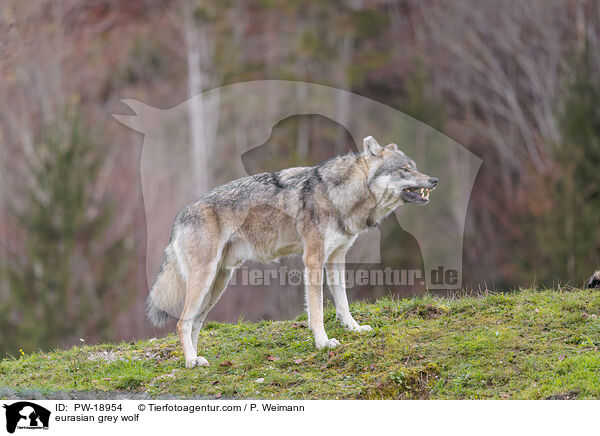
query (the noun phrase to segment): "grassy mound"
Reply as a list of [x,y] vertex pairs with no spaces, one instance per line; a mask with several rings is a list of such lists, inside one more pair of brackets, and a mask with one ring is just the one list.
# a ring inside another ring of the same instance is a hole
[[336,321],[333,308],[326,309],[326,329],[330,337],[338,338],[343,345],[333,350],[316,350],[304,316],[289,322],[268,322],[228,324],[208,323],[200,334],[199,351],[211,363],[210,367],[185,369],[181,349],[175,336],[129,343],[75,347],[71,349],[26,355],[0,361],[0,396],[28,395],[35,390],[50,398],[64,391],[73,397],[83,393],[152,397],[171,396],[175,397],[293,399],[483,399],[600,398],[600,293],[584,290],[564,291],[545,290],[452,299],[431,297],[397,300],[385,299],[373,304],[357,303],[351,307],[357,321],[372,325],[373,332],[358,334],[344,331]]

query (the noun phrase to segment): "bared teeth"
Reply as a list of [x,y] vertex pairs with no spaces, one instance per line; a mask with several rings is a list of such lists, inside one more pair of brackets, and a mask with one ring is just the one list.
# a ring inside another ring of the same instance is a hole
[[429,199],[429,197],[431,190],[430,190],[426,188],[409,188],[406,190],[417,194],[418,194],[425,199]]

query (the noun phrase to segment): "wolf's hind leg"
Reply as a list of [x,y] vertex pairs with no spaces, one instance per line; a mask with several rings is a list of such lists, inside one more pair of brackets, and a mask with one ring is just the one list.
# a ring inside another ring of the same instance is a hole
[[221,267],[217,274],[209,294],[204,301],[203,307],[198,315],[194,319],[192,330],[192,343],[194,352],[197,353],[197,347],[199,332],[208,314],[216,304],[225,290],[234,270]]
[[336,317],[344,327],[351,331],[370,331],[373,329],[368,325],[359,325],[350,312],[347,297],[345,285],[345,257],[347,249],[337,249],[332,253],[327,261],[326,266],[328,284],[335,302],[336,312]]
[[[197,365],[208,366],[208,362],[203,356],[197,356],[192,337],[193,324],[197,315],[200,311],[203,305],[204,300],[209,297],[209,293],[214,281],[218,264],[218,260],[216,256],[209,262],[201,261],[195,262],[191,265],[187,282],[186,295],[184,308],[177,326],[177,330],[183,349],[186,367],[191,368]],[[196,334],[196,343],[197,341],[197,332]]]

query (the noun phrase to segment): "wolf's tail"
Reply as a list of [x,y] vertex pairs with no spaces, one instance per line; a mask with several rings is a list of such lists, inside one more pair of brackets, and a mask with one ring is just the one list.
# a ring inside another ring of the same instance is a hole
[[185,297],[185,283],[182,275],[179,270],[176,257],[169,245],[165,253],[165,258],[147,300],[147,315],[152,324],[158,327],[162,326],[172,317],[178,316],[182,310]]

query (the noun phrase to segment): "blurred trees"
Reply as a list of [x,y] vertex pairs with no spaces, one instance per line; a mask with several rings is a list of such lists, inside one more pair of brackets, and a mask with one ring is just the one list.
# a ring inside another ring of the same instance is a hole
[[566,78],[560,109],[557,114],[561,140],[550,148],[552,155],[551,170],[537,181],[537,187],[532,193],[539,199],[533,203],[531,198],[524,199],[523,204],[531,205],[527,209],[531,214],[529,220],[521,223],[522,228],[532,230],[527,239],[531,239],[533,250],[525,252],[531,255],[524,264],[539,273],[537,280],[548,286],[561,282],[581,286],[590,273],[600,265],[600,233],[598,229],[600,217],[600,73],[594,53],[590,51],[590,43],[586,42],[583,49],[575,53],[569,74]]
[[[0,9],[0,99],[11,103],[0,114],[0,233],[4,272],[0,280],[0,323],[3,341],[20,332],[14,347],[32,346],[62,335],[66,343],[97,330],[102,337],[120,318],[120,337],[155,333],[144,320],[146,228],[138,175],[141,139],[114,122],[109,113],[123,113],[120,98],[134,98],[156,107],[171,107],[199,92],[228,83],[260,79],[284,79],[313,82],[348,90],[391,105],[441,130],[484,160],[469,206],[464,251],[465,286],[504,288],[567,280],[576,285],[600,262],[598,235],[598,81],[600,42],[600,10],[594,0],[532,0],[513,2],[459,0],[444,3],[415,0],[337,0],[332,2],[183,0],[34,2],[6,1]],[[262,162],[270,168],[280,168],[321,158],[322,148],[341,153],[349,148],[344,128],[307,115],[293,118],[272,137],[285,148],[298,151],[295,155],[272,152]],[[196,146],[198,186],[230,177],[231,159],[239,159],[236,125],[229,126],[233,139],[218,150],[208,151],[222,114],[202,100],[190,115],[190,139]],[[277,317],[286,312],[265,308],[263,301],[277,299],[264,296],[244,302],[245,317]],[[101,308],[118,311],[117,290],[136,299],[127,318],[93,312]],[[135,235],[133,265],[138,279],[132,284],[121,261],[129,249],[123,235]],[[413,249],[382,254],[392,262],[420,263]],[[384,237],[415,246],[415,242],[398,228],[383,226]],[[222,319],[238,319],[237,295],[219,309]],[[76,95],[79,127],[59,109]],[[353,111],[341,95],[337,105],[340,121]],[[63,315],[43,313],[42,306],[66,304]],[[93,146],[83,126],[95,125]],[[157,163],[157,168],[178,165],[169,161]],[[45,327],[36,332],[34,317]],[[305,98],[299,85],[297,99]],[[88,307],[92,312],[76,315]]]
[[[465,268],[469,284],[503,288],[543,282],[547,284],[570,280],[572,285],[581,285],[580,278],[573,265],[583,265],[582,258],[570,260],[569,275],[554,262],[566,262],[558,241],[549,232],[559,238],[567,237],[557,221],[550,230],[549,214],[565,216],[564,204],[560,209],[553,198],[557,188],[552,180],[556,178],[570,179],[564,165],[568,159],[556,153],[555,144],[568,144],[570,140],[558,108],[569,93],[563,86],[574,69],[573,54],[581,51],[586,40],[591,61],[598,68],[600,17],[597,2],[585,0],[571,2],[531,0],[517,3],[484,2],[475,7],[470,0],[458,0],[441,8],[414,1],[418,23],[425,26],[416,32],[416,41],[426,54],[423,59],[431,78],[430,85],[447,111],[445,132],[483,158],[483,164],[472,195],[466,231]],[[590,260],[598,255],[596,246],[588,245],[585,249]]]
[[597,269],[600,262],[600,74],[596,50],[587,41],[584,49],[573,64],[572,76],[569,81],[563,107],[559,117],[562,140],[555,151],[555,175],[565,172],[557,181],[556,202],[558,207],[564,206],[564,222],[559,224],[559,228],[564,227],[564,243],[557,242],[558,256],[563,259],[564,268],[557,268],[557,277],[565,277],[576,285],[581,284],[593,269]]
[[230,2],[211,2],[199,0],[194,1],[184,0],[179,3],[179,17],[175,17],[176,23],[183,22],[183,38],[185,42],[187,69],[187,82],[188,98],[191,99],[188,114],[191,146],[192,151],[193,173],[196,197],[208,190],[212,178],[210,161],[219,122],[219,94],[218,90],[209,98],[203,93],[222,84],[224,72],[223,64],[227,62],[229,57],[235,55],[236,45],[230,43],[231,27],[227,15],[234,21],[238,18]]
[[8,280],[8,295],[1,296],[0,353],[14,352],[20,348],[27,352],[61,345],[74,338],[104,339],[109,337],[113,320],[132,298],[124,279],[131,268],[131,239],[110,232],[115,208],[102,194],[107,174],[103,173],[106,146],[95,143],[77,118],[66,117],[63,122],[44,127],[33,147],[40,164],[30,169],[33,182],[23,193],[23,198],[11,202],[10,206],[23,240],[21,247],[12,247],[2,269]]

